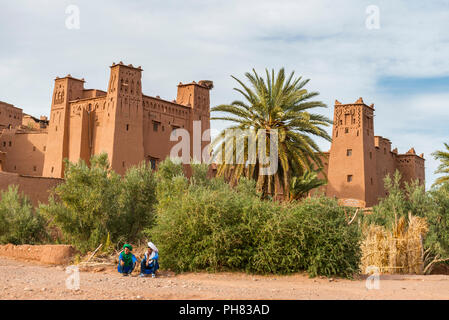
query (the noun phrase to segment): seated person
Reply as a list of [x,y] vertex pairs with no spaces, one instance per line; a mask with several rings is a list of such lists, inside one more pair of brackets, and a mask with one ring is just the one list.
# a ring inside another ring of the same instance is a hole
[[155,275],[155,274],[158,269],[159,269],[158,258],[158,250],[156,246],[151,242],[148,242],[148,249],[145,255],[144,259],[142,259],[141,264],[141,272],[140,276],[143,277],[149,274],[151,274],[154,279]]
[[126,244],[123,246],[123,250],[120,254],[119,257],[118,272],[123,274],[123,276],[127,276],[132,273],[136,265],[137,259],[131,252],[133,248],[130,244]]

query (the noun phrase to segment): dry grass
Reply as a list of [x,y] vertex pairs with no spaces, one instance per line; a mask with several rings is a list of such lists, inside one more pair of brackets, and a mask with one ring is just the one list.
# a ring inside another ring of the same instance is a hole
[[423,274],[423,254],[424,254],[422,241],[428,230],[426,219],[413,216],[409,213],[408,218],[402,217],[396,220],[391,230],[386,230],[384,227],[376,225],[369,225],[364,228],[363,232],[365,237],[362,246],[362,252],[361,269],[363,273],[369,265],[378,267],[381,273],[386,273]]

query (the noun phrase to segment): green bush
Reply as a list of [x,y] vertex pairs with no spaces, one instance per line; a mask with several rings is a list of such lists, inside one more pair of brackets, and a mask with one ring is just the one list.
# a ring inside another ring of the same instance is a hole
[[154,224],[154,206],[156,202],[156,182],[153,171],[149,165],[143,162],[138,166],[131,167],[120,182],[120,193],[117,205],[119,209],[117,219],[119,223],[110,230],[114,232],[115,239],[119,236],[130,242],[143,238],[142,231],[144,227],[148,227]]
[[48,235],[45,228],[46,223],[44,218],[38,212],[34,212],[32,204],[27,197],[22,194],[19,194],[17,186],[12,186],[10,185],[6,191],[2,191],[0,197],[0,243],[27,244],[34,244],[48,241]]
[[402,183],[402,177],[398,170],[391,178],[388,174],[384,179],[384,185],[387,192],[388,196],[380,200],[378,204],[373,207],[373,214],[366,216],[365,220],[368,224],[373,223],[390,228],[394,222],[396,218],[407,217],[409,212],[416,216],[422,217],[426,217],[430,211],[435,210],[435,203],[430,193],[426,192],[424,186],[420,185],[418,181],[406,182]]
[[430,250],[432,254],[435,258],[444,260],[449,258],[449,183],[445,183],[436,186],[429,192],[434,202],[433,210],[429,210],[426,215],[429,225],[429,231],[425,240],[425,247]]
[[270,218],[260,232],[263,240],[253,262],[257,266],[256,271],[279,273],[289,273],[304,270],[308,272],[310,276],[323,275],[329,276],[334,275],[350,277],[357,272],[361,257],[360,244],[360,233],[356,223],[348,226],[343,210],[334,199],[323,197],[306,199],[299,203],[294,203],[285,209],[281,208],[270,214]]
[[233,189],[221,179],[204,180],[197,177],[194,169],[192,180],[188,181],[169,159],[159,165],[158,180],[157,224],[152,228],[148,228],[146,232],[159,247],[161,254],[161,266],[178,272],[203,270],[214,271],[232,270],[256,273],[272,273],[283,274],[307,270],[311,276],[320,275],[339,275],[348,277],[357,271],[360,258],[359,240],[360,236],[356,226],[347,226],[344,213],[334,200],[324,198],[312,199],[287,205],[261,199],[256,192],[255,181],[243,179],[237,187]]
[[52,224],[56,225],[62,232],[64,238],[63,241],[74,245],[82,252],[95,249],[100,243],[105,243],[109,233],[112,242],[124,241],[135,241],[142,236],[141,231],[146,226],[151,226],[154,219],[153,207],[155,202],[155,193],[156,183],[151,169],[145,164],[129,169],[123,178],[110,169],[106,153],[91,158],[89,167],[82,159],[76,164],[66,161],[65,181],[56,187],[47,205],[41,205],[40,209]]

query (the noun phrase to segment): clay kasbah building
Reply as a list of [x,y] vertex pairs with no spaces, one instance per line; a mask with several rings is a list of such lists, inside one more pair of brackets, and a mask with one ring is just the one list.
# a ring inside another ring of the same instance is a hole
[[[155,169],[158,163],[170,155],[170,150],[177,142],[170,141],[171,131],[184,127],[193,138],[194,122],[201,124],[201,134],[210,128],[210,92],[214,83],[206,80],[184,84],[179,83],[176,100],[168,101],[143,94],[141,80],[142,68],[120,63],[111,65],[107,91],[84,88],[84,80],[69,76],[55,79],[49,120],[45,117],[36,118],[23,113],[21,109],[0,101],[0,189],[6,189],[11,184],[19,185],[19,189],[29,196],[34,203],[47,201],[49,189],[62,182],[64,172],[63,159],[68,158],[72,163],[82,159],[86,161],[93,155],[106,151],[113,170],[122,175],[128,168],[145,160]],[[386,196],[382,178],[398,169],[406,181],[417,179],[424,185],[425,178],[423,154],[417,155],[412,147],[406,154],[399,154],[396,148],[391,151],[391,143],[388,139],[374,135],[374,105],[367,106],[361,98],[353,103],[345,104],[336,101],[334,108],[333,142],[330,151],[325,153],[324,162],[328,183],[325,191],[327,195],[341,199],[358,199],[368,207],[376,204],[379,198]],[[201,141],[201,149],[208,145],[209,141]]]

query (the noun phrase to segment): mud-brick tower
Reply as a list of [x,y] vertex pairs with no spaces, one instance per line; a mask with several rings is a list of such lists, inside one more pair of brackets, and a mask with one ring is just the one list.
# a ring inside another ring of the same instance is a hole
[[144,159],[143,138],[143,115],[142,96],[141,79],[142,67],[135,68],[131,65],[125,65],[121,62],[118,64],[112,64],[111,68],[104,115],[102,132],[99,143],[98,152],[104,152],[108,153],[110,164],[118,174],[124,174],[127,168],[140,163]]
[[[213,87],[213,82],[208,80],[202,80],[197,83],[194,80],[192,83],[184,84],[180,83],[178,87],[176,103],[190,107],[191,109],[189,117],[189,125],[188,129],[192,136],[190,140],[191,145],[190,146],[191,158],[193,159],[195,155],[199,155],[198,148],[204,150],[208,143],[209,145],[210,135],[209,131],[210,127],[210,91]],[[195,137],[195,133],[199,133],[200,137]],[[201,123],[201,127],[194,128],[195,126],[199,126]],[[203,159],[194,159],[200,161]]]
[[68,158],[69,146],[70,101],[82,98],[84,87],[84,80],[76,79],[68,75],[63,78],[56,78],[53,92],[47,142],[43,170],[43,176],[50,177],[63,177],[64,168],[63,163],[63,159]]
[[374,143],[374,130],[373,125],[374,105],[367,106],[360,97],[354,104],[342,104],[336,100],[334,108],[334,120],[332,138],[333,140],[330,152],[328,174],[328,185],[326,194],[331,197],[356,199],[365,201],[366,206],[370,206],[377,202],[377,187],[378,179],[376,179],[376,155]]

